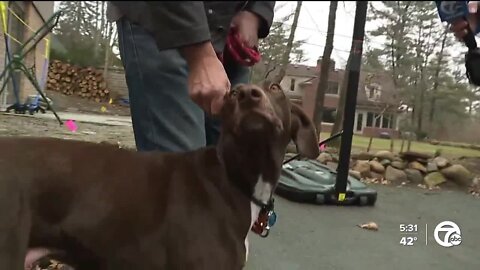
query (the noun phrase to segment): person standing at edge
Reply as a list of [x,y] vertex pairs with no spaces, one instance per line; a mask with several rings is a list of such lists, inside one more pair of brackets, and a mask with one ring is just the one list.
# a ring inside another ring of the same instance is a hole
[[220,129],[220,123],[215,117],[219,112],[223,104],[223,98],[233,84],[248,83],[249,69],[226,57],[221,62],[218,57],[224,50],[227,35],[232,27],[238,31],[240,42],[249,47],[256,46],[259,38],[265,38],[269,33],[274,14],[275,1],[178,1],[174,2],[118,1],[109,1],[107,11],[108,20],[116,22],[118,31],[120,52],[129,93],[132,120],[136,146],[138,151],[148,151],[157,150],[170,152],[189,151],[208,145],[216,144]]

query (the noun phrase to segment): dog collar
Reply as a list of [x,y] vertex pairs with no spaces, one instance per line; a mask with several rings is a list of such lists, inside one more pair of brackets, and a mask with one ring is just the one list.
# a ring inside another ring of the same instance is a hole
[[261,208],[257,219],[252,226],[251,230],[262,237],[267,237],[271,228],[276,222],[276,218],[277,218],[276,214],[274,210],[274,200],[272,197],[267,204],[264,203],[257,199],[252,196],[252,202]]

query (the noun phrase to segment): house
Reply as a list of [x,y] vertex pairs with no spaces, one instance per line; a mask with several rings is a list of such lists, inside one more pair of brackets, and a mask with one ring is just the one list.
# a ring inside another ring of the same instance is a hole
[[[355,117],[354,134],[379,137],[382,133],[387,133],[393,137],[399,137],[399,98],[397,94],[391,77],[385,72],[370,73],[361,71],[358,89],[356,110]],[[291,101],[301,106],[310,118],[313,119],[315,103],[315,96],[318,85],[320,70],[321,59],[319,59],[316,66],[310,66],[291,64],[287,68],[285,76],[281,83],[282,88]],[[336,112],[338,105],[340,88],[345,74],[344,70],[337,69],[335,66],[335,61],[331,60],[330,66],[328,86],[325,97],[322,124],[322,132],[330,132],[336,119]]]
[[[3,1],[6,5],[5,14],[6,14],[8,47],[10,54],[18,52],[21,45],[39,29],[43,26],[46,21],[54,14],[54,1]],[[28,68],[35,72],[36,77],[43,90],[48,74],[49,48],[49,41],[50,35],[47,35],[44,39],[40,41],[34,49],[30,51],[25,59],[25,63]],[[20,102],[24,102],[27,96],[37,93],[33,86],[23,74],[16,74],[14,80],[18,86]],[[11,104],[15,102],[12,80],[10,82],[0,97],[0,107],[4,108],[7,104]],[[2,30],[2,40],[0,43],[0,71],[4,70],[8,59],[7,56],[6,43],[4,38],[4,27],[2,22],[1,32]]]

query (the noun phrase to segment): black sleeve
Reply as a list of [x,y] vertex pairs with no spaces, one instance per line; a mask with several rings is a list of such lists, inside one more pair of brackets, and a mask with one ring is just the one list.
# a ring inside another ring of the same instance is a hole
[[155,1],[150,2],[142,1],[111,1],[123,14],[128,20],[145,28],[155,39],[159,49],[161,50],[173,48],[177,48],[188,45],[209,41],[211,37],[208,23],[204,7],[203,1],[169,1],[165,2]]
[[274,13],[275,1],[249,1],[245,8],[245,9],[258,15],[261,19],[261,24],[260,22],[258,37],[260,38],[264,38],[268,35],[273,21]]

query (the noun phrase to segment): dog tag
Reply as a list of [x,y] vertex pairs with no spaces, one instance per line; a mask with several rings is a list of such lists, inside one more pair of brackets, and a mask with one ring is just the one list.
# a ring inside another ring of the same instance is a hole
[[271,211],[269,214],[268,220],[268,224],[267,228],[274,227],[272,226],[276,223],[277,217],[277,216],[275,212]]

